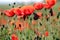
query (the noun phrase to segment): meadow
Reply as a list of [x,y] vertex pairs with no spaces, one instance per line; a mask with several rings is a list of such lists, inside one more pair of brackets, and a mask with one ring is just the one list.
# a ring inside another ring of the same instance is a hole
[[[14,15],[13,17],[9,17],[5,14],[4,13],[3,11],[6,10],[8,10],[12,8],[13,6],[14,5],[15,9],[16,7],[20,7],[21,5],[21,7],[25,5],[23,4],[14,4],[16,5],[13,4],[11,5],[8,4],[0,5],[0,11],[1,9],[0,14],[0,40],[60,40],[60,7],[59,9],[60,5],[60,2],[58,2],[51,8],[53,9],[45,9],[44,8],[40,10],[35,10],[32,14],[27,17],[23,16],[25,17],[19,16]],[[52,10],[53,12],[53,13],[52,15],[50,11]],[[33,4],[28,4],[31,5]],[[37,14],[37,15],[36,16],[36,14]],[[41,16],[41,14],[42,14],[42,15]],[[10,16],[10,15],[9,14],[9,16]],[[26,16],[27,16],[27,15],[26,14]]]

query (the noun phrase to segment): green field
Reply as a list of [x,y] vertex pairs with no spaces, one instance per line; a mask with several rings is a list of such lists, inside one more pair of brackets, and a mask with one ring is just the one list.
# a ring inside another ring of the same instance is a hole
[[[60,13],[60,10],[57,9],[60,7],[60,2],[57,3],[56,4],[53,8],[53,10],[55,14],[55,16],[50,16],[48,21],[46,20],[45,15],[45,14],[49,14],[49,10],[46,11],[43,9],[35,12],[42,12],[43,14],[43,18],[41,19],[35,20],[36,24],[34,25],[32,25],[32,21],[35,19],[30,20],[30,18],[33,18],[33,15],[29,16],[29,18],[24,21],[22,20],[24,19],[20,19],[20,20],[22,23],[27,22],[29,23],[29,27],[30,25],[32,29],[26,28],[21,32],[17,30],[14,30],[15,25],[13,25],[11,26],[8,21],[6,25],[1,25],[2,24],[4,24],[0,22],[0,35],[0,40],[11,40],[11,36],[13,33],[17,35],[19,40],[60,40],[60,16],[58,20],[57,18],[58,12],[60,15],[59,11]],[[13,16],[15,17],[7,17],[7,16],[3,14],[1,16],[1,12],[0,14],[0,20],[3,19],[5,19],[7,21],[11,20],[12,22],[12,20],[17,21],[18,20],[17,17]],[[9,4],[1,5],[0,3],[0,8],[4,10],[12,8],[13,3],[10,7]],[[48,37],[47,35],[46,37],[44,34],[47,30],[49,33]],[[22,6],[22,4],[16,4],[15,7]],[[8,33],[9,31],[7,30],[10,30],[10,33]],[[41,22],[42,25],[40,25]],[[38,34],[39,36],[37,36]],[[14,20],[14,18],[15,18],[15,19]],[[17,24],[18,24],[18,23],[17,22]],[[34,28],[35,28],[35,29],[34,30]],[[39,34],[40,32],[40,35]]]

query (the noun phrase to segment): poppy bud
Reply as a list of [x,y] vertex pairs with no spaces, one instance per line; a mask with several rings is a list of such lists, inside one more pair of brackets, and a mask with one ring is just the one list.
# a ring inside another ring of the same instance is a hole
[[15,5],[17,3],[14,2],[13,4]]
[[39,18],[39,16],[37,14],[33,13],[34,15],[33,19],[36,20],[40,19]]

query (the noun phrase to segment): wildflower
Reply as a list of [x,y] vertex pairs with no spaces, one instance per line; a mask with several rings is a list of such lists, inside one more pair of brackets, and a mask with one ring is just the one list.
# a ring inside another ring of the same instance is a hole
[[45,36],[48,36],[49,34],[49,32],[47,30],[45,33]]
[[52,8],[53,7],[48,4],[44,4],[44,8],[49,9],[50,9]]
[[40,10],[44,7],[43,3],[37,2],[39,3],[36,3],[35,2],[34,7],[36,10]]
[[35,10],[33,6],[29,5],[21,7],[21,9],[23,12],[25,16],[30,15],[35,11],[33,10]]
[[56,4],[56,0],[46,0],[46,3],[50,5],[51,6],[55,5]]
[[4,11],[5,15],[7,15],[8,17],[12,17],[16,14],[11,10],[6,10]]
[[19,8],[15,8],[14,12],[17,16],[21,16],[25,14],[20,10],[22,9]]
[[16,34],[12,34],[11,36],[11,40],[18,40],[18,38]]

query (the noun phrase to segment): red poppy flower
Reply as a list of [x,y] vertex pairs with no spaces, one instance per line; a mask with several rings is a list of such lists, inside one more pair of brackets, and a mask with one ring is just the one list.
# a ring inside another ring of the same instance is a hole
[[34,8],[37,10],[41,10],[44,6],[43,3],[38,3],[40,2],[34,4]]
[[7,15],[8,17],[12,17],[16,14],[11,10],[6,10],[4,11],[5,15]]
[[45,0],[46,2],[47,3],[51,1],[54,1],[56,3],[57,0]]
[[16,34],[12,34],[11,36],[11,40],[18,40],[18,36],[17,38]]
[[50,9],[51,7],[53,7],[48,4],[44,4],[44,8],[49,9]]
[[47,30],[45,33],[45,36],[48,36],[49,34],[49,32]]
[[48,3],[48,4],[52,6],[55,5],[55,0],[54,2],[53,0]]
[[56,0],[46,0],[46,3],[50,5],[51,6],[55,5],[56,4]]
[[14,13],[18,16],[24,15],[24,14],[21,10],[20,8],[15,8]]
[[24,15],[31,15],[34,11],[35,10],[33,6],[29,5],[25,6],[24,6],[20,9],[23,11]]

